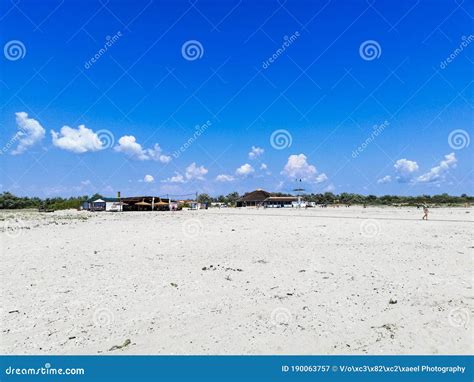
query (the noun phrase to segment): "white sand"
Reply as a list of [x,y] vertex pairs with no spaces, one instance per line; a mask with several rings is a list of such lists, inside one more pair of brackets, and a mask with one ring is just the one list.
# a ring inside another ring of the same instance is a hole
[[[0,352],[10,354],[130,354],[392,354],[397,353],[472,354],[473,274],[472,208],[431,209],[430,221],[420,221],[422,212],[415,208],[337,208],[298,210],[229,209],[167,213],[94,213],[69,211],[43,215],[35,212],[2,212],[1,239],[1,325]],[[127,338],[131,344],[119,350],[108,351],[114,345],[122,345]]]

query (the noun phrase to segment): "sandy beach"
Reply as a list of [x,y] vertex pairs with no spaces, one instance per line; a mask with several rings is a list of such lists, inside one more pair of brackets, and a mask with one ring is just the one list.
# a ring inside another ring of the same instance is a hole
[[421,221],[422,211],[415,208],[340,208],[285,209],[214,209],[197,211],[161,212],[98,213],[70,211],[50,213],[1,211],[1,331],[0,352],[7,354],[418,354],[472,354],[473,274],[473,248],[472,235],[474,210],[466,208],[440,208],[430,210],[430,221]]

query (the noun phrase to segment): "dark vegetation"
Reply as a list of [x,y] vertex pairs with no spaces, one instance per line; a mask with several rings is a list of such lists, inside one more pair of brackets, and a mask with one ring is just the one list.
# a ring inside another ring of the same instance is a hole
[[[349,193],[334,194],[330,192],[318,194],[307,194],[303,196],[303,200],[315,202],[319,204],[332,204],[336,203],[347,204],[386,205],[421,205],[425,204],[430,205],[463,205],[467,203],[474,203],[474,197],[463,194],[460,196],[452,196],[445,193],[437,195],[404,196],[390,195],[379,196],[371,195],[364,195]],[[78,209],[85,200],[101,198],[101,194],[96,194],[89,197],[86,195],[77,197],[63,198],[60,197],[41,199],[37,197],[19,197],[7,192],[0,194],[0,209],[8,209],[43,208],[52,210],[71,209],[69,208]],[[198,194],[198,202],[205,203],[218,202],[233,206],[241,195],[236,192],[225,195],[221,195],[217,197],[212,197],[207,194]],[[278,193],[274,193],[273,196],[289,196],[289,194]]]

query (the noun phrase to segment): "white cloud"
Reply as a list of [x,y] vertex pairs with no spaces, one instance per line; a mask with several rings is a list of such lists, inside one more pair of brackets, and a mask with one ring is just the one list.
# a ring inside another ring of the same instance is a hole
[[162,163],[168,163],[172,160],[171,156],[169,156],[162,154],[162,150],[159,144],[155,144],[153,148],[151,149],[146,150],[147,153],[151,160],[159,161]]
[[186,179],[191,180],[195,179],[202,180],[204,179],[204,175],[208,174],[208,170],[203,166],[197,166],[195,162],[192,162],[186,169],[185,175]]
[[77,153],[84,153],[90,151],[98,151],[103,149],[103,145],[97,134],[92,130],[84,126],[86,125],[81,125],[76,129],[67,126],[63,126],[58,134],[55,130],[51,130],[52,140],[53,145],[61,149]]
[[316,183],[321,183],[327,180],[328,180],[328,178],[326,174],[324,173],[322,173],[318,175],[315,180]]
[[236,169],[236,175],[241,176],[248,176],[256,171],[254,169],[251,165],[247,163],[245,164]]
[[149,158],[146,152],[140,144],[136,142],[136,138],[133,136],[122,136],[119,140],[117,145],[114,149],[115,151],[123,153],[131,158],[142,160],[148,160]]
[[129,157],[133,159],[142,160],[151,160],[158,161],[162,163],[168,163],[172,160],[171,156],[164,155],[161,148],[159,144],[155,144],[153,148],[149,149],[144,149],[141,144],[139,144],[134,136],[122,136],[119,140],[117,145],[114,149],[115,151],[123,153]]
[[394,166],[394,167],[397,171],[398,172],[402,174],[409,174],[414,172],[418,170],[419,168],[417,162],[409,160],[403,158],[398,160],[397,160]]
[[265,170],[269,167],[264,163],[262,163],[260,167],[260,170]]
[[221,174],[216,177],[216,181],[223,182],[230,182],[235,180],[235,178],[231,175]]
[[184,183],[185,181],[184,176],[180,174],[177,172],[175,172],[175,175],[165,180],[165,182],[178,183]]
[[434,167],[428,172],[416,178],[414,182],[421,183],[427,183],[440,181],[444,180],[449,169],[456,167],[457,163],[457,160],[454,152],[449,154],[445,155],[444,160],[440,161],[438,165]]
[[175,175],[163,181],[165,182],[176,183],[185,183],[189,181],[196,180],[204,180],[204,176],[209,172],[204,166],[197,166],[195,162],[193,162],[186,168],[184,176],[180,172],[175,172]]
[[328,178],[326,174],[322,173],[318,175],[318,172],[315,166],[308,163],[307,158],[303,153],[298,155],[290,155],[286,164],[281,174],[289,178],[298,178],[304,181],[319,183],[326,181]]
[[392,177],[389,175],[387,175],[377,180],[377,183],[380,184],[386,184],[391,182],[392,181]]
[[254,159],[260,156],[264,153],[264,149],[259,147],[253,146],[252,145],[251,150],[248,154],[248,155],[250,159]]
[[417,163],[417,162],[409,160],[405,158],[404,158],[397,160],[396,163],[395,162],[394,167],[399,176],[396,177],[397,181],[401,183],[407,182],[411,180],[414,172],[418,171],[419,167]]
[[37,120],[30,118],[28,118],[28,114],[25,112],[15,112],[17,127],[20,130],[14,135],[13,141],[18,141],[17,147],[12,151],[12,155],[16,155],[24,153],[27,149],[34,145],[43,139],[45,135],[45,130]]
[[144,182],[149,183],[155,182],[154,181],[154,177],[151,175],[145,175],[144,180],[143,178]]

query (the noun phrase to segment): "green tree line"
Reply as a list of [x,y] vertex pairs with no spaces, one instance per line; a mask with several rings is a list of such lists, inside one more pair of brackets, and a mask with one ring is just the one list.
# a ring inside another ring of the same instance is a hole
[[57,197],[51,198],[41,199],[37,197],[19,197],[14,195],[9,192],[0,193],[0,209],[12,209],[43,208],[53,210],[71,209],[76,209],[80,207],[82,203],[88,199],[87,195],[83,196],[66,198]]
[[[460,196],[452,196],[445,193],[437,195],[404,196],[392,195],[385,195],[381,196],[371,195],[365,195],[350,193],[335,194],[331,192],[302,195],[302,199],[320,204],[333,204],[337,203],[346,204],[385,205],[419,205],[423,204],[434,205],[463,205],[466,203],[474,203],[474,196],[470,196],[463,194]],[[76,209],[80,207],[85,200],[101,198],[101,194],[95,194],[90,197],[86,195],[77,197],[64,198],[58,197],[42,199],[37,197],[18,197],[9,192],[0,193],[0,209],[11,209],[42,208],[54,210],[71,209]],[[204,193],[198,195],[198,202],[209,204],[213,202],[223,203],[230,206],[235,206],[237,200],[242,196],[237,192],[233,192],[226,195],[221,195],[214,197]],[[291,196],[290,194],[278,193],[273,193],[272,196]]]
[[[326,193],[308,194],[302,195],[302,199],[306,201],[314,202],[318,204],[332,204],[339,203],[344,204],[377,205],[417,205],[426,204],[461,205],[474,202],[474,196],[470,196],[463,194],[460,196],[452,196],[445,193],[437,195],[404,196],[392,195],[385,195],[381,196],[371,195],[364,195],[352,193],[347,193],[335,194],[331,192],[324,192]],[[237,200],[241,197],[236,191],[225,196],[221,195],[216,197],[212,197],[207,194],[198,194],[198,202],[203,203],[208,203],[217,202],[226,204],[230,206],[235,205]],[[272,196],[295,196],[289,194],[279,193],[272,193]]]

